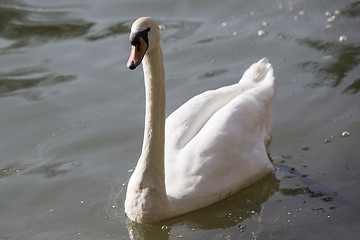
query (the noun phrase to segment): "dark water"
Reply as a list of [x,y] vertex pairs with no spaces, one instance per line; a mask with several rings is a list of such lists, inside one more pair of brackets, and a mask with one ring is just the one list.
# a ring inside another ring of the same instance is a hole
[[[129,239],[129,234],[136,239],[359,239],[360,158],[360,1],[343,0],[245,1],[236,0],[214,1],[130,1],[120,0],[88,1],[0,0],[0,239]],[[128,223],[122,208],[125,195],[125,186],[140,153],[144,118],[144,94],[142,70],[130,71],[124,67],[129,54],[128,34],[132,21],[141,16],[151,16],[160,22],[163,30],[165,63],[167,82],[167,113],[171,112],[192,96],[203,91],[236,82],[251,63],[266,56],[273,65],[277,80],[277,95],[274,108],[274,134],[270,152],[273,162],[280,170],[228,199],[205,209],[156,225],[140,225]]]

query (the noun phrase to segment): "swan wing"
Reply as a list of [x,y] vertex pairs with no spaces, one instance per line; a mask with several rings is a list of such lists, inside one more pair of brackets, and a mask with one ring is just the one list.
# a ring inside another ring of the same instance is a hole
[[[259,88],[258,82],[263,79],[268,75],[272,77],[266,81],[261,81],[262,85],[269,84],[273,92],[274,83],[273,71],[271,66],[267,59],[265,58],[259,61],[246,70],[243,76],[238,83],[220,88],[215,90],[210,90],[200,94],[190,99],[171,114],[166,120],[165,130],[166,140],[166,148],[181,149],[194,138],[208,121],[216,112],[227,104],[236,97],[240,95],[244,92],[250,89]],[[270,96],[267,97],[269,98],[275,93],[269,92]]]
[[211,117],[215,113],[233,99],[238,93],[238,83],[233,85],[224,87],[214,90],[210,90],[196,96],[189,100],[167,117],[165,126],[166,142],[167,146],[176,149],[182,149],[188,142],[192,140]]
[[[190,199],[190,207],[199,208],[199,204],[208,205],[225,197],[258,180],[271,171],[273,167],[267,156],[266,145],[271,136],[272,103],[275,93],[273,71],[271,66],[265,58],[250,67],[244,74],[239,83],[201,94],[190,100],[171,115],[166,122],[165,169],[167,194],[175,199]],[[198,206],[192,206],[191,199],[202,197],[203,201],[194,201]]]

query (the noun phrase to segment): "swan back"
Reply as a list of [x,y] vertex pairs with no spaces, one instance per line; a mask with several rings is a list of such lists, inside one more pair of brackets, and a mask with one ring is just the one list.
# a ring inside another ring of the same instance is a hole
[[255,95],[257,100],[265,102],[267,111],[266,115],[266,140],[271,139],[272,113],[272,104],[275,93],[275,85],[272,67],[267,58],[263,58],[246,70],[239,82],[239,83],[213,90],[209,90],[192,98],[185,103],[171,114],[166,120],[166,143],[168,148],[177,149],[181,149],[195,137],[214,114],[231,101],[240,96],[245,97],[245,93]]
[[214,90],[208,91],[196,96],[188,101],[167,118],[165,134],[165,164],[166,192],[177,209],[199,208],[213,203],[236,192],[260,179],[274,169],[267,155],[266,147],[270,142],[271,138],[272,112],[272,104],[275,92],[273,70],[267,59],[262,59],[250,67],[244,74],[239,83]]

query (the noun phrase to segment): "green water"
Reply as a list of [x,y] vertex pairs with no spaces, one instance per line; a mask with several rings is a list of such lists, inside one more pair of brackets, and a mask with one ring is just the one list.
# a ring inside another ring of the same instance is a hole
[[[104,0],[56,1],[33,0],[29,1],[0,0],[0,239],[128,239],[130,235],[137,239],[359,239],[360,156],[360,1],[303,0],[283,1],[279,0],[171,1]],[[171,112],[191,97],[204,91],[233,83],[239,80],[244,70],[262,57],[268,57],[273,66],[277,84],[277,95],[274,106],[273,141],[270,148],[270,156],[279,170],[254,185],[215,205],[156,225],[140,225],[127,222],[123,209],[126,184],[140,154],[143,134],[144,110],[144,91],[142,70],[130,71],[125,66],[130,50],[128,38],[131,23],[140,16],[152,16],[162,25],[167,86],[167,113]],[[343,137],[345,131],[349,136]]]

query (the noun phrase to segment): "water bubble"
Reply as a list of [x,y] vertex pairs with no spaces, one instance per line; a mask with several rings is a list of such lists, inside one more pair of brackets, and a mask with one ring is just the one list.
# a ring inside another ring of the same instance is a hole
[[328,23],[333,23],[337,18],[337,17],[333,15],[334,16],[329,17],[327,20]]
[[265,27],[269,25],[270,24],[266,21],[262,21],[261,25]]
[[258,29],[257,34],[259,37],[263,37],[267,35],[267,32],[264,30],[259,30]]
[[306,13],[304,12],[306,11],[302,10],[300,12],[299,10],[299,15],[302,16]]
[[350,133],[348,131],[344,131],[342,134],[342,137],[346,137],[350,136]]
[[328,60],[333,58],[333,56],[331,55],[326,55],[325,57],[324,55],[322,59],[324,60]]
[[349,39],[344,35],[340,35],[342,36],[339,36],[339,42],[345,42]]
[[238,226],[239,228],[239,232],[243,232],[246,228],[246,226],[244,225],[240,225]]
[[278,38],[284,40],[286,37],[284,34],[280,33],[277,35]]
[[332,25],[330,24],[328,24],[324,27],[327,29],[333,28],[332,27]]
[[223,27],[227,27],[228,25],[228,23],[226,22],[224,22],[220,25]]
[[160,228],[163,230],[169,229],[168,228],[168,226],[164,225]]
[[300,148],[304,151],[306,151],[310,150],[310,147],[306,145],[304,145]]

